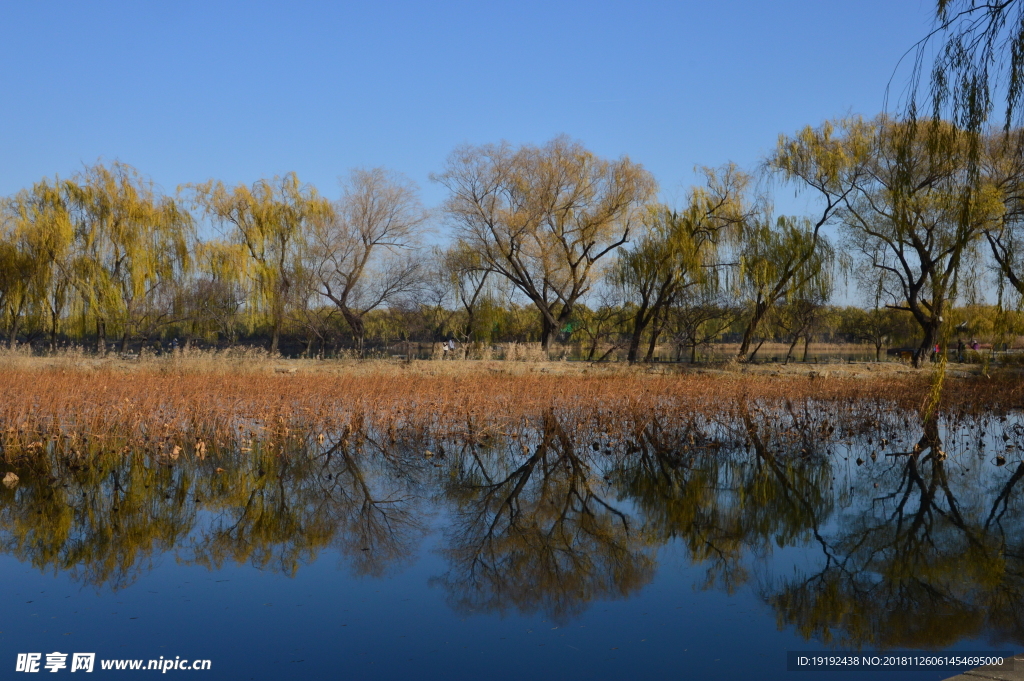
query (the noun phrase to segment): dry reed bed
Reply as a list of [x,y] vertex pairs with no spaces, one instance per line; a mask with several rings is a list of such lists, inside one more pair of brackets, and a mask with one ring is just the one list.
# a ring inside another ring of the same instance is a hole
[[[170,455],[193,454],[202,458],[208,449],[238,448],[255,439],[304,445],[347,432],[372,430],[395,437],[475,437],[481,433],[538,427],[545,415],[555,413],[571,426],[587,422],[607,431],[613,421],[628,432],[660,418],[669,422],[723,414],[732,419],[739,409],[769,414],[775,409],[811,415],[826,409],[835,420],[871,405],[872,413],[894,409],[904,414],[917,412],[931,389],[928,376],[882,377],[870,380],[688,375],[652,376],[639,373],[598,376],[509,375],[475,372],[435,375],[392,367],[338,373],[283,374],[272,372],[183,372],[144,369],[130,373],[114,370],[91,370],[0,368],[0,446],[4,459],[20,458],[45,449],[79,455],[140,448]],[[947,380],[942,409],[948,414],[1019,408],[1024,402],[1024,387],[1018,379]]]

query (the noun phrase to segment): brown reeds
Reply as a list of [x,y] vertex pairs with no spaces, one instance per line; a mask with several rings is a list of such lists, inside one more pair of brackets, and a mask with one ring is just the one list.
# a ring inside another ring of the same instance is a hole
[[[201,458],[222,448],[243,449],[253,440],[311,442],[343,432],[368,428],[395,437],[428,431],[436,437],[502,432],[536,422],[553,409],[569,423],[599,420],[637,423],[655,417],[669,420],[734,411],[737,405],[759,409],[790,408],[809,413],[826,405],[880,404],[905,414],[917,413],[928,395],[930,384],[925,376],[887,375],[872,379],[692,374],[648,375],[641,372],[549,374],[538,371],[510,374],[489,366],[449,369],[453,363],[423,363],[418,371],[399,365],[354,365],[335,371],[296,371],[268,365],[259,370],[196,371],[195,367],[167,365],[92,369],[55,366],[0,368],[0,448],[7,461],[45,450],[81,457],[97,452],[144,450],[171,457],[186,455]],[[968,379],[950,381],[939,410],[1015,409],[1024,403],[1024,388],[1019,380]]]

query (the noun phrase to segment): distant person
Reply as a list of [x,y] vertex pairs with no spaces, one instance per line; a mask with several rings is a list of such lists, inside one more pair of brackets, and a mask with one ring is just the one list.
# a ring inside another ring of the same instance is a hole
[[959,363],[964,363],[964,351],[966,346],[962,338],[958,339],[957,350],[957,358]]
[[975,351],[979,350],[979,344],[977,340],[976,339],[972,339],[971,344],[971,349]]

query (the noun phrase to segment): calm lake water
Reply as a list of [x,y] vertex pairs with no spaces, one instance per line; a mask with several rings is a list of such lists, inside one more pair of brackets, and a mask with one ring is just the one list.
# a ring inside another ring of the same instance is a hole
[[[1024,643],[1024,516],[1020,500],[1024,430],[1017,415],[988,414],[945,422],[926,433],[912,417],[871,407],[854,423],[836,422],[826,411],[762,408],[660,425],[655,419],[627,438],[608,423],[570,424],[555,414],[511,432],[437,440],[423,433],[335,433],[295,452],[259,441],[200,460],[125,454],[88,463],[52,460],[46,469],[18,469],[18,485],[0,488],[0,678],[14,678],[17,653],[94,652],[98,659],[210,659],[210,671],[168,671],[208,679],[673,679],[944,679],[954,672],[786,672],[787,650],[1019,650]],[[153,676],[157,671],[102,671],[98,676]]]

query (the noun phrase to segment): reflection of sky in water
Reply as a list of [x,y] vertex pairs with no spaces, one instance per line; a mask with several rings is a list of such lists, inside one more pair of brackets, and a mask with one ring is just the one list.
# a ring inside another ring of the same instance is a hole
[[[2,621],[2,651],[12,666],[15,652],[97,652],[99,657],[179,655],[213,660],[213,671],[203,678],[258,679],[311,678],[394,679],[657,678],[669,675],[683,679],[701,674],[710,679],[786,678],[784,651],[819,647],[775,627],[773,613],[748,589],[730,597],[721,591],[695,589],[703,574],[670,546],[659,554],[659,576],[638,595],[628,601],[596,602],[580,617],[560,627],[543,616],[494,615],[460,616],[444,605],[444,594],[425,585],[445,566],[429,552],[401,575],[379,579],[352,579],[339,572],[330,552],[292,578],[243,566],[232,566],[214,572],[164,561],[130,588],[113,595],[71,585],[62,577],[45,576],[9,558],[0,559],[0,577],[7,586]],[[942,679],[949,673],[913,676]]]
[[[6,490],[0,580],[5,586],[0,621],[1,668],[12,669],[16,652],[96,652],[100,658],[179,656],[214,660],[209,678],[457,678],[786,678],[785,650],[827,649],[819,629],[794,626],[823,616],[839,641],[860,631],[885,639],[890,622],[884,608],[889,601],[922,618],[983,616],[974,611],[1003,598],[1006,618],[969,626],[934,626],[937,645],[973,651],[1021,644],[1020,629],[1005,624],[1020,602],[1021,520],[1015,487],[999,520],[990,511],[1015,474],[1020,458],[1001,437],[1014,423],[988,422],[984,455],[977,456],[978,431],[943,432],[944,462],[921,461],[910,476],[907,457],[885,457],[879,434],[835,434],[829,456],[794,456],[792,423],[766,417],[757,424],[769,457],[731,447],[657,449],[655,442],[684,442],[690,435],[670,431],[608,456],[548,433],[473,451],[448,443],[445,455],[425,460],[417,450],[388,459],[380,454],[269,470],[273,463],[218,461],[226,473],[197,472],[190,494],[175,498],[175,477],[164,474],[161,490],[140,497],[141,517],[156,517],[175,499],[188,531],[138,560],[127,579],[87,583],[101,571],[74,564],[73,553],[50,562],[11,542],[28,494],[50,494],[27,476],[17,496]],[[870,678],[945,679],[951,672],[872,674]],[[869,621],[853,626],[836,611],[861,607]],[[286,546],[289,533],[306,533],[316,539],[304,549]],[[250,484],[248,494],[218,496],[218,488]],[[916,585],[942,587],[925,603]],[[908,451],[922,434],[911,428],[902,438]],[[934,502],[926,514],[915,513],[929,489]],[[995,626],[1006,635],[1003,644],[988,640]],[[1006,466],[993,466],[996,449],[1008,459]],[[893,515],[904,496],[904,521]],[[36,569],[11,554],[40,561]],[[246,468],[268,467],[262,479]],[[916,550],[918,562],[900,563]],[[546,442],[547,458],[534,456]]]

